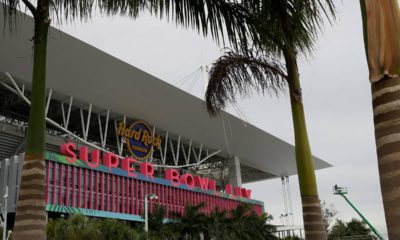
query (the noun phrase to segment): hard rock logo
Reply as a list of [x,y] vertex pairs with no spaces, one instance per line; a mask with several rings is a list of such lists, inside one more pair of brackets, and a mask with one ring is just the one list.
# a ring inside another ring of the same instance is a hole
[[125,123],[121,122],[118,127],[117,132],[118,135],[126,138],[126,145],[128,150],[133,157],[137,159],[142,160],[148,158],[153,150],[153,146],[160,150],[161,148],[161,139],[160,135],[153,136],[152,131],[146,123],[142,121],[136,121],[128,127]]

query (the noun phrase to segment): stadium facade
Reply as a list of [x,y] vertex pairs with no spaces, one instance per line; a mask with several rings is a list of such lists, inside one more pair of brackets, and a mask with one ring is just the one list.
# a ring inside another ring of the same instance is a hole
[[[207,114],[203,101],[147,73],[58,30],[52,28],[49,33],[46,112],[47,122],[46,149],[46,190],[47,212],[52,213],[80,213],[92,216],[141,221],[144,209],[144,199],[150,195],[158,195],[158,200],[149,199],[150,213],[157,204],[167,208],[167,218],[173,212],[183,212],[185,205],[205,203],[204,212],[210,212],[216,207],[229,210],[240,204],[250,204],[258,214],[264,211],[264,203],[251,198],[251,189],[242,188],[242,184],[287,176],[296,174],[294,147],[266,132],[226,112],[212,119]],[[32,70],[31,45],[33,22],[30,17],[18,15],[18,33],[5,32],[0,41],[0,194],[0,203],[4,206],[5,201],[3,197],[8,185],[8,213],[15,212],[19,180],[22,169],[25,138],[30,101],[30,90]],[[322,160],[314,157],[315,169],[321,169],[331,166]]]

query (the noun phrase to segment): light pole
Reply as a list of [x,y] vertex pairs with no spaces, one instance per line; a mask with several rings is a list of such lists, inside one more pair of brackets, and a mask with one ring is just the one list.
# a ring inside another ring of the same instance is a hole
[[148,233],[148,199],[154,200],[152,199],[157,200],[158,198],[158,196],[154,194],[147,194],[149,195],[145,195],[145,232]]

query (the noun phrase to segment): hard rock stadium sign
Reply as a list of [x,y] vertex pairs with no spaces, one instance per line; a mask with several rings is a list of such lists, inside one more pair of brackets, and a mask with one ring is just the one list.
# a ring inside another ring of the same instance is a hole
[[[196,187],[202,190],[206,190],[217,191],[216,182],[215,180],[204,178],[187,173],[181,175],[177,169],[164,169],[164,175],[166,180],[170,181],[171,185],[174,186],[186,185],[190,190]],[[90,160],[89,157],[89,151],[87,146],[83,146],[78,149],[73,142],[68,142],[60,146],[60,153],[65,156],[68,163],[73,164],[77,161],[85,162],[89,168],[96,169],[100,163],[100,150],[96,149],[90,152]],[[134,165],[139,163],[136,159],[128,157],[121,159],[115,153],[104,152],[102,155],[102,164],[107,168],[109,172],[112,172],[113,168],[122,168],[126,173],[128,177],[137,177],[136,170]],[[234,187],[234,189],[231,184],[225,185],[225,193],[246,198],[251,198],[251,190],[240,187]],[[142,162],[138,165],[140,166],[140,174],[144,175],[148,179],[154,181],[155,168],[150,162]],[[138,129],[125,132],[130,135],[133,134],[133,139],[135,134],[141,131],[141,136],[151,136],[149,131],[147,135],[144,133],[150,129],[143,130],[143,128],[136,128]],[[159,136],[155,137],[151,142],[149,138],[143,138],[145,142],[141,142],[144,146],[152,144],[157,144]],[[120,125],[121,129],[125,125]],[[74,153],[78,150],[79,154]]]
[[133,157],[140,160],[143,160],[149,157],[154,147],[161,150],[161,139],[160,135],[154,136],[149,126],[143,121],[136,121],[128,127],[125,123],[121,122],[117,130],[117,134],[120,136],[125,137],[126,141],[126,145],[128,150]]

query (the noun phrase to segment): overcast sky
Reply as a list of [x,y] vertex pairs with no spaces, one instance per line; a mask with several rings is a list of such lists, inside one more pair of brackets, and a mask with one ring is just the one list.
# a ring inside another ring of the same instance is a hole
[[[382,233],[386,234],[385,223],[378,174],[374,137],[370,87],[362,37],[361,18],[358,0],[338,1],[338,21],[332,26],[327,26],[320,38],[317,50],[313,56],[300,60],[300,70],[309,136],[313,154],[334,165],[334,167],[316,172],[320,199],[333,204],[339,212],[339,218],[347,220],[358,216],[341,197],[333,195],[332,188],[334,184],[348,187],[349,192],[348,196],[358,208]],[[86,23],[77,22],[69,25],[63,25],[62,29],[68,33],[169,83],[174,84],[203,64],[212,62],[221,54],[221,47],[189,30],[177,28],[174,24],[163,22],[148,16],[143,16],[133,22],[130,18],[115,17],[111,18],[96,16]],[[288,142],[293,144],[293,132],[289,101],[287,96],[273,98],[254,95],[251,99],[240,100],[239,104],[253,124]],[[254,198],[265,202],[266,210],[275,217],[274,223],[280,224],[279,216],[284,209],[280,179],[250,184],[246,186],[252,189]],[[290,178],[296,225],[302,223],[300,199],[297,176]],[[182,88],[201,98],[203,86],[201,77],[192,89],[188,84]],[[237,114],[233,109],[232,114]]]

